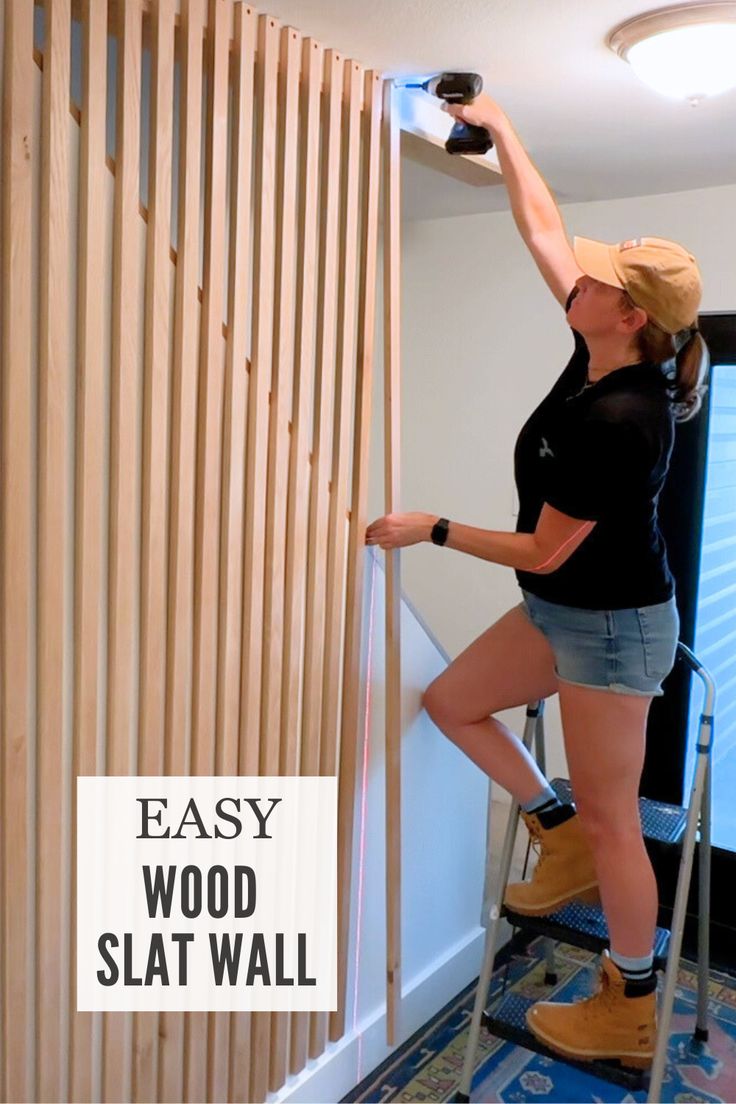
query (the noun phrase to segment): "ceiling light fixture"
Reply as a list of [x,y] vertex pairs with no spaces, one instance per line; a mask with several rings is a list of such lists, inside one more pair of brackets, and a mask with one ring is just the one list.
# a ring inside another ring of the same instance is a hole
[[616,27],[608,36],[607,45],[629,63],[640,79],[657,91],[669,97],[688,101],[695,106],[705,97],[716,95],[736,86],[736,2],[721,0],[711,3],[692,3],[656,10],[629,20]]

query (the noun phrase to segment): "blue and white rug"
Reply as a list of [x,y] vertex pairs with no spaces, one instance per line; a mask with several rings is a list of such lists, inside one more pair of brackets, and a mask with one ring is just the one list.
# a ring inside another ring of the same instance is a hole
[[[728,975],[710,971],[708,1043],[696,1043],[693,1039],[697,994],[697,972],[694,963],[681,959],[668,1048],[668,1059],[662,1090],[662,1101],[682,1103],[734,1104],[736,1100],[736,980]],[[342,1100],[346,1102],[413,1101],[419,1102],[452,1101],[459,1084],[470,1020],[478,981],[474,982]],[[581,1102],[646,1102],[646,1091],[632,1092],[568,1065],[529,1051],[491,1035],[482,1028],[471,1095],[471,1102],[535,1102],[555,1104]],[[564,943],[556,943],[557,985],[544,986],[544,941],[540,936],[511,958],[505,985],[538,999],[574,1000],[592,992],[597,982],[599,955]],[[506,965],[498,967],[493,977],[488,1008],[501,988]]]

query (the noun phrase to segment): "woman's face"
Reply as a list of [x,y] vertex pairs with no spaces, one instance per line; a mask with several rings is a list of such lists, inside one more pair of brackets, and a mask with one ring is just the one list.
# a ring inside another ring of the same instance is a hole
[[622,322],[630,313],[620,289],[583,274],[576,282],[575,286],[577,290],[567,315],[570,325],[586,337],[616,335],[631,337],[631,330]]

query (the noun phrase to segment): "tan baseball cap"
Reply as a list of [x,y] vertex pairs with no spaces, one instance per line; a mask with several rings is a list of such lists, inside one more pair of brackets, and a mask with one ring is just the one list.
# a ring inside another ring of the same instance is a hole
[[575,236],[573,244],[574,255],[581,269],[593,278],[626,291],[635,304],[646,311],[650,319],[668,333],[674,333],[697,324],[697,315],[702,293],[701,276],[695,259],[681,244],[656,237],[640,237],[613,244]]

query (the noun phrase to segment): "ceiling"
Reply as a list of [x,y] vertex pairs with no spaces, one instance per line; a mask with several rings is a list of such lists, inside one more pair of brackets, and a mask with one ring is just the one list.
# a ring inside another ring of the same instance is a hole
[[[389,77],[424,77],[445,70],[473,70],[483,77],[485,91],[500,104],[559,202],[585,201],[677,191],[736,183],[736,89],[697,106],[670,100],[648,89],[604,43],[608,32],[620,22],[663,4],[618,0],[372,0],[264,0],[260,9]],[[402,214],[409,219],[453,216],[509,208],[506,187],[472,187],[404,158],[402,166]]]

